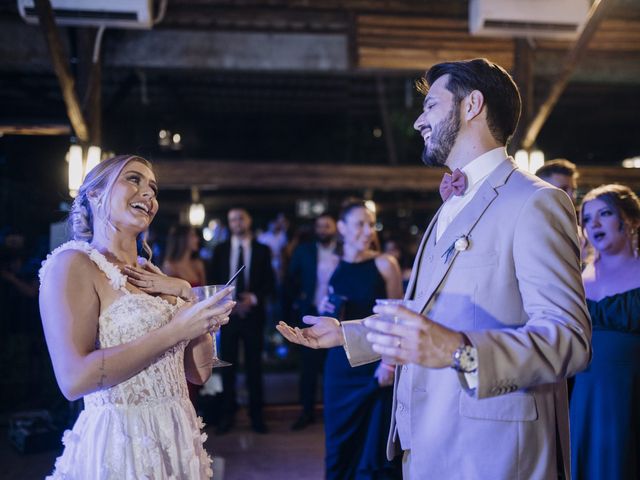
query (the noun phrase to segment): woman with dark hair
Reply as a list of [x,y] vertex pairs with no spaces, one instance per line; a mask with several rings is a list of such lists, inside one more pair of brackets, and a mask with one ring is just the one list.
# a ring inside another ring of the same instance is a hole
[[571,399],[570,414],[573,477],[577,479],[640,479],[640,263],[638,247],[638,236],[640,225],[640,203],[635,193],[623,185],[604,185],[588,192],[582,201],[581,214],[582,227],[595,252],[594,259],[587,264],[583,274],[587,302],[593,325],[593,359],[587,370],[577,375]]
[[[377,362],[352,368],[342,347],[335,347],[328,350],[325,366],[324,381],[324,408],[326,443],[326,478],[338,480],[353,479],[401,479],[401,471],[397,462],[391,463],[386,460],[386,443],[391,415],[392,389],[395,367],[381,362]],[[396,258],[371,250],[374,233],[375,217],[362,200],[349,199],[343,205],[337,225],[341,240],[341,258],[329,282],[330,295],[319,307],[319,311],[342,320],[370,316],[377,298],[402,298],[401,273]]]
[[211,331],[228,322],[233,302],[218,303],[230,289],[194,305],[185,304],[184,299],[190,299],[190,287],[187,282],[164,275],[146,259],[137,257],[137,240],[149,255],[144,236],[158,210],[156,179],[150,163],[137,156],[118,156],[104,161],[89,172],[73,204],[70,219],[74,240],[60,246],[45,261],[40,271],[40,307],[45,336],[57,380],[63,394],[71,401],[83,397],[85,407],[71,431],[63,433],[64,452],[57,460],[51,479],[199,479],[211,477],[210,459],[203,447],[202,421],[197,418],[188,396],[185,376],[195,383],[204,383],[211,374],[212,352]]
[[[198,257],[199,243],[199,238],[195,228],[189,225],[175,225],[170,228],[167,239],[166,250],[162,267],[162,271],[166,274],[186,281],[193,287],[206,285],[205,270],[203,261]],[[198,409],[198,396],[201,386],[188,381],[189,396],[194,406]]]
[[171,227],[168,233],[165,257],[162,266],[162,270],[168,275],[186,280],[192,287],[201,286],[206,284],[204,262],[198,257],[199,245],[199,237],[194,227],[187,225],[176,225]]

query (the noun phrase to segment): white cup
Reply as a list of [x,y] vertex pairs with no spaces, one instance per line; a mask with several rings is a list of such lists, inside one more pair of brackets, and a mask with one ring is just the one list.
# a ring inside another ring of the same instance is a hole
[[[217,293],[227,287],[224,285],[205,285],[207,286],[192,287],[191,290],[195,296],[198,302],[202,301],[213,296]],[[222,303],[232,299],[231,293],[224,297],[217,302]]]

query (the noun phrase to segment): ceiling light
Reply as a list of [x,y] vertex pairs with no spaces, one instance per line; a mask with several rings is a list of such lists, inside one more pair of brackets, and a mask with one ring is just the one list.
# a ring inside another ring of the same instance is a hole
[[87,150],[86,155],[81,145],[72,144],[69,148],[66,159],[68,163],[68,186],[69,194],[73,199],[77,196],[79,189],[83,182],[86,176],[94,167],[100,163],[102,155],[101,147],[95,146],[89,146]]
[[517,151],[514,157],[517,165],[520,169],[528,172],[534,174],[538,169],[544,165],[544,154],[541,150],[537,149],[530,152],[522,149]]

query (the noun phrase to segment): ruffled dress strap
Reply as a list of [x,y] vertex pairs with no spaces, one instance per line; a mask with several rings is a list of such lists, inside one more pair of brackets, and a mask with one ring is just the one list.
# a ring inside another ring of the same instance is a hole
[[39,273],[40,283],[43,284],[51,264],[51,260],[60,253],[67,250],[76,250],[84,252],[98,267],[107,277],[111,286],[116,290],[121,291],[126,294],[131,294],[125,287],[127,280],[127,276],[122,273],[116,265],[108,261],[104,255],[88,243],[83,241],[72,240],[61,245],[52,251],[42,263]]

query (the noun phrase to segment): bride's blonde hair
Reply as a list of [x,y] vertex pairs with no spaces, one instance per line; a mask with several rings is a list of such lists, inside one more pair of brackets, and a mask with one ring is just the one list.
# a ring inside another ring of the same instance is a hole
[[[108,198],[114,185],[125,166],[133,161],[137,161],[152,169],[151,162],[141,157],[133,155],[120,155],[112,157],[101,162],[90,171],[79,189],[78,194],[73,203],[69,217],[69,224],[74,240],[91,242],[94,234],[94,212],[89,199],[89,194],[95,199],[97,206],[96,208],[111,227],[115,229],[110,220],[110,215]],[[138,242],[150,260],[153,252],[146,241],[147,232],[142,232],[138,237]]]

